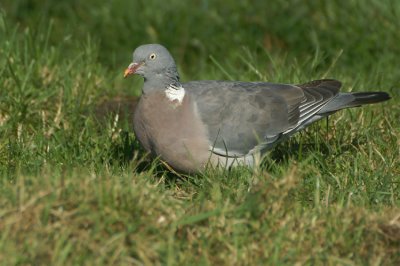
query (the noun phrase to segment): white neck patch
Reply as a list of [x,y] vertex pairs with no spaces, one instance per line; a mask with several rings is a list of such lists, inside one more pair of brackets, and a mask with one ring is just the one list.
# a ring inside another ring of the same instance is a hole
[[179,104],[182,103],[183,99],[185,95],[185,90],[181,85],[177,86],[170,84],[166,90],[165,89],[165,93],[167,97],[170,101],[173,101],[178,100]]

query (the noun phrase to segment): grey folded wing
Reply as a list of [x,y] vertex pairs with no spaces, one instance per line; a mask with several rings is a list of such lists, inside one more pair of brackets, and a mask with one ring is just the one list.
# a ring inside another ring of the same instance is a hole
[[335,81],[321,81],[297,86],[293,85],[268,83],[264,82],[238,82],[216,81],[192,81],[182,85],[193,98],[197,106],[198,112],[203,122],[207,127],[211,145],[210,149],[218,155],[230,157],[241,157],[259,150],[263,150],[273,145],[282,135],[290,133],[311,118],[329,101],[338,93],[340,83]]

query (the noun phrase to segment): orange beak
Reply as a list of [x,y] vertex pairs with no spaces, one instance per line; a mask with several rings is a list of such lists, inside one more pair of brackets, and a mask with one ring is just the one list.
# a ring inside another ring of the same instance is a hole
[[139,67],[143,65],[143,63],[131,63],[125,71],[124,74],[124,78],[125,78],[130,75],[135,73]]

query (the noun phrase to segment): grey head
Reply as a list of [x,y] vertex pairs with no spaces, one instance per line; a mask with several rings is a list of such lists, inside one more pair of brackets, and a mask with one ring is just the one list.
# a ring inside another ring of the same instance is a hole
[[171,84],[179,84],[179,76],[174,59],[169,52],[164,46],[157,44],[145,44],[136,48],[133,54],[133,61],[125,71],[124,77],[133,74],[137,74],[143,77],[144,79],[143,93],[147,93],[158,90],[163,90]]

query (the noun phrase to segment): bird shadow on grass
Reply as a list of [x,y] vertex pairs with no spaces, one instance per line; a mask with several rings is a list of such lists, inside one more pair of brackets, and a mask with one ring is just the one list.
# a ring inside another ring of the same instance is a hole
[[271,164],[286,165],[293,161],[303,161],[310,156],[315,156],[327,158],[328,157],[339,157],[343,154],[350,152],[353,152],[364,145],[369,141],[361,136],[354,136],[351,140],[343,141],[339,146],[335,136],[329,137],[320,134],[317,141],[309,140],[305,142],[301,141],[302,136],[299,138],[293,138],[280,143],[269,152],[263,159],[261,165],[265,170],[271,170]]

